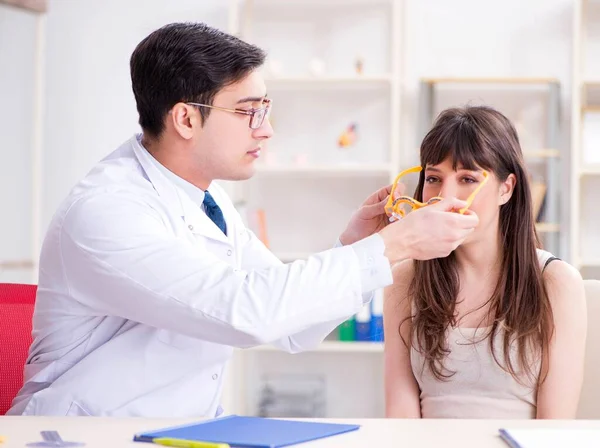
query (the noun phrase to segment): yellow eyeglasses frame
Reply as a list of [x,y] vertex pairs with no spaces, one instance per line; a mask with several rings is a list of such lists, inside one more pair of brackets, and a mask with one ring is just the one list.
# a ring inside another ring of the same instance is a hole
[[[401,207],[402,204],[407,204],[411,210],[419,209],[428,205],[441,201],[443,198],[438,196],[431,198],[425,203],[419,201],[409,196],[402,196],[394,200],[394,192],[400,179],[407,174],[422,172],[422,167],[419,165],[405,170],[399,173],[392,186],[392,190],[384,209],[390,220],[399,219],[404,217],[406,213]],[[466,207],[459,210],[460,215],[465,213],[465,212],[470,206],[478,193],[487,182],[489,177],[487,171],[483,170],[482,173],[484,179],[469,196],[466,201],[467,203]]]

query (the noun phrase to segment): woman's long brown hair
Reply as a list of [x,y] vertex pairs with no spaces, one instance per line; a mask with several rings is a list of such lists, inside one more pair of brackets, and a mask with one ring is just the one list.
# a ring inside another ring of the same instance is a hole
[[[535,369],[531,356],[538,360],[547,354],[549,342],[554,328],[552,313],[536,251],[540,246],[535,228],[529,180],[516,130],[505,116],[488,106],[447,109],[441,113],[423,141],[420,150],[422,170],[414,198],[422,201],[426,165],[438,165],[449,157],[455,170],[459,164],[465,169],[484,169],[493,173],[502,183],[512,172],[516,177],[516,184],[511,199],[501,206],[499,218],[500,239],[503,248],[500,273],[496,286],[488,302],[489,308],[486,321],[492,324],[487,334],[490,349],[497,364],[518,380],[522,375],[536,380],[541,372]],[[456,257],[453,252],[448,257],[414,262],[414,276],[409,288],[409,296],[413,299],[412,334],[412,345],[421,352],[427,365],[438,380],[447,379],[455,373],[444,369],[444,358],[449,354],[446,331],[456,324],[455,308],[460,286]],[[504,363],[499,359],[494,343],[499,330],[504,330],[502,349]],[[511,345],[517,349],[519,366],[515,366],[511,354]]]

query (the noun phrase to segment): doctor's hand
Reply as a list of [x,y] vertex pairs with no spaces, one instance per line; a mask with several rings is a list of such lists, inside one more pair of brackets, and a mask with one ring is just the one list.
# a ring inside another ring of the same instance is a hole
[[465,201],[451,198],[447,198],[437,203],[412,211],[403,218],[387,226],[379,232],[385,243],[385,255],[392,264],[407,259],[425,260],[446,257],[459,246],[473,232],[479,221],[476,214],[468,210],[462,215],[454,212],[467,205]]
[[[344,245],[352,244],[373,234],[379,231],[390,224],[389,218],[386,214],[384,209],[392,188],[392,184],[378,190],[369,196],[351,218],[345,230],[340,237],[340,242]],[[394,198],[401,197],[404,193],[405,186],[399,183],[394,194]]]

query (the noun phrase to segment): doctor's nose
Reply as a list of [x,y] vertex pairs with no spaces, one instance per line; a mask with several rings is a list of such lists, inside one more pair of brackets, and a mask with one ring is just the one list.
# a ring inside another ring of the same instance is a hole
[[253,131],[252,137],[259,140],[271,138],[274,134],[274,131],[271,125],[269,118],[267,116],[264,120],[260,127]]

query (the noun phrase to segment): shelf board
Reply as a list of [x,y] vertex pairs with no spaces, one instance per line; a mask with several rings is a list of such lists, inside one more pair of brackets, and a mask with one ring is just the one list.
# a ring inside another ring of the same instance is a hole
[[587,105],[581,107],[581,112],[582,114],[591,113],[600,113],[600,105]]
[[0,270],[17,270],[32,269],[36,268],[35,262],[30,260],[5,260],[0,262]]
[[590,176],[596,176],[600,175],[600,164],[589,164],[583,166],[580,171],[580,175],[581,177]]
[[257,173],[261,174],[276,175],[282,175],[301,174],[305,176],[313,176],[318,177],[325,176],[353,176],[390,175],[391,171],[391,165],[375,165],[371,166],[353,165],[323,166],[314,165],[298,166],[289,166],[267,165],[257,166]]
[[[317,348],[303,353],[350,353],[354,354],[359,353],[383,353],[383,343],[381,342],[335,341],[323,341]],[[275,352],[286,353],[274,347],[265,345],[254,347],[250,351],[267,352]]]
[[587,259],[584,259],[579,262],[578,265],[581,268],[600,268],[600,258],[597,259],[591,258]]
[[440,77],[438,78],[422,78],[421,81],[430,84],[452,83],[469,84],[550,84],[560,82],[555,78],[539,78],[517,77]]
[[555,233],[560,231],[560,225],[555,223],[551,223],[539,222],[535,224],[536,228],[536,230],[540,233]]
[[[549,149],[543,148],[541,149],[522,149],[523,157],[526,159],[541,159],[560,158],[560,150],[556,149]],[[416,148],[415,150],[418,155],[421,148]]]
[[393,75],[381,75],[377,76],[369,75],[357,75],[355,76],[296,76],[288,77],[284,76],[280,77],[265,76],[265,81],[268,90],[293,89],[350,89],[355,90],[378,87],[386,87],[390,86],[393,79]]
[[526,159],[541,158],[560,158],[560,151],[557,149],[540,149],[538,150],[523,150],[523,155]]

